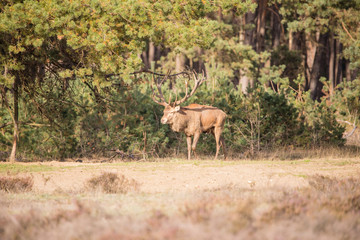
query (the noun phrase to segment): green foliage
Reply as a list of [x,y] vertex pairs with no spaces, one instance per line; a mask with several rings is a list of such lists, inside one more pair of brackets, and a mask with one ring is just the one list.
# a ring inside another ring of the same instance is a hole
[[343,45],[344,49],[343,51],[346,58],[351,60],[351,64],[354,68],[358,68],[360,65],[360,32],[359,23],[360,19],[359,14],[360,6],[360,2],[356,0],[352,0],[346,1],[342,0],[326,1],[322,0],[308,1],[278,0],[274,2],[281,3],[280,13],[283,17],[283,23],[286,23],[291,30],[296,31],[304,31],[309,34],[318,31],[322,33],[331,32],[335,33]]
[[[206,68],[207,83],[201,86],[189,102],[215,106],[226,111],[228,118],[224,134],[228,147],[235,152],[247,150],[252,154],[265,148],[274,148],[285,145],[314,146],[329,144],[342,145],[344,128],[336,121],[338,117],[359,121],[359,79],[340,83],[331,99],[332,107],[327,106],[328,98],[314,103],[307,92],[303,94],[306,68],[301,51],[290,51],[283,38],[278,48],[257,53],[254,46],[244,44],[243,31],[255,29],[255,23],[241,25],[239,16],[256,10],[257,4],[250,0],[242,1],[228,0],[224,1],[140,0],[117,1],[113,0],[97,1],[84,0],[29,1],[5,1],[0,4],[0,90],[1,98],[0,119],[0,152],[9,153],[13,138],[14,82],[19,79],[19,122],[20,128],[19,151],[24,159],[39,158],[45,159],[74,157],[113,156],[113,151],[118,150],[141,157],[156,156],[184,152],[185,140],[181,134],[173,133],[168,126],[160,125],[159,120],[162,115],[162,107],[154,103],[150,97],[152,93],[146,76],[131,74],[144,66],[140,56],[150,43],[160,46],[163,53],[159,61],[151,63],[152,69],[164,73],[175,68],[176,56],[180,53],[185,55],[190,67],[200,72]],[[268,2],[280,7],[282,26],[292,31],[300,31],[315,39],[318,31],[323,33],[331,31],[342,45],[344,58],[350,60],[352,69],[360,67],[359,6],[358,1],[308,1],[276,0]],[[184,96],[184,78],[178,77],[162,87],[167,98],[171,91],[180,97]],[[215,151],[215,142],[211,135],[202,135],[198,149],[199,153]],[[246,95],[240,91],[239,80],[244,75],[254,83]]]
[[[308,93],[304,98],[304,103],[302,103],[300,111],[300,118],[303,122],[303,130],[302,134],[299,138],[300,143],[306,146],[333,145],[343,145],[345,141],[343,138],[343,134],[346,129],[338,123],[336,119],[336,108],[327,106],[325,99],[321,102],[313,102]],[[312,142],[307,142],[310,140]]]
[[246,96],[245,96],[238,92],[234,92],[237,96],[231,97],[230,108],[233,110],[229,120],[231,132],[228,137],[231,138],[236,139],[237,147],[239,149],[244,148],[249,150],[251,154],[262,149],[294,144],[294,139],[298,133],[300,123],[297,117],[297,110],[283,94],[279,94],[271,91],[269,92],[261,89],[253,90]]
[[337,88],[342,89],[341,91],[337,91],[335,92],[335,96],[333,96],[334,101],[336,109],[340,109],[339,114],[342,116],[348,118],[346,119],[356,120],[360,121],[360,111],[359,113],[360,107],[360,78],[359,78],[349,82],[348,81],[344,81],[337,86]]
[[[101,93],[104,99],[96,101],[90,89],[78,81],[74,81],[70,87],[76,91],[76,95],[61,95],[61,86],[52,89],[53,98],[43,99],[40,94],[34,101],[45,106],[42,111],[42,117],[38,120],[33,100],[23,104],[24,111],[22,118],[29,124],[22,124],[20,138],[20,152],[27,158],[35,157],[50,158],[112,156],[115,149],[141,157],[158,156],[164,156],[173,152],[185,152],[186,141],[182,134],[173,133],[168,126],[160,124],[163,107],[154,103],[151,98],[151,90],[148,85],[135,85],[126,91],[112,88],[104,89]],[[326,105],[325,101],[321,103],[313,102],[308,95],[304,96],[305,101],[300,102],[293,95],[275,92],[269,87],[265,88],[261,84],[255,89],[250,90],[248,96],[242,93],[220,72],[215,73],[222,77],[213,79],[200,87],[189,103],[211,104],[227,112],[228,118],[224,131],[227,147],[234,152],[248,151],[251,155],[260,150],[289,145],[299,146],[338,145],[344,143],[342,136],[344,130],[335,119],[335,111]],[[215,151],[215,142],[212,135],[203,134],[198,144],[198,151],[210,153]],[[184,80],[178,77],[173,88],[183,89]],[[287,78],[281,78],[281,70],[277,78],[270,75],[268,80],[279,78],[284,84]],[[285,87],[289,85],[283,84],[282,92],[293,91]],[[44,122],[40,125],[32,125],[30,121]],[[169,95],[165,89],[164,95]],[[50,91],[45,88],[41,91]]]
[[[300,53],[297,51],[290,51],[286,45],[281,45],[271,53],[271,57],[272,65],[281,66],[285,66],[285,69],[283,70],[282,77],[286,77],[290,79],[290,81],[297,79],[298,75],[302,74],[304,70],[302,66],[301,67],[302,62],[302,58]],[[292,85],[295,83],[291,83]],[[297,88],[296,86],[293,87]]]
[[293,143],[293,137],[298,133],[297,130],[297,110],[289,101],[283,94],[271,93],[265,92],[259,96],[259,103],[261,111],[261,116],[264,122],[262,124],[261,131],[264,136],[262,137],[264,142],[269,145],[281,146],[282,145],[288,145]]

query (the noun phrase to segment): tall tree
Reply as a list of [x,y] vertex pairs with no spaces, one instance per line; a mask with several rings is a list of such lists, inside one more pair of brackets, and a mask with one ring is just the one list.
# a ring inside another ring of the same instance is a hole
[[179,0],[171,1],[164,0],[155,2],[150,0],[132,1],[123,1],[109,0],[103,1],[77,0],[55,1],[42,1],[31,0],[27,1],[10,1],[2,2],[0,6],[0,48],[2,52],[0,59],[0,85],[3,100],[7,100],[11,92],[14,106],[10,107],[13,116],[14,138],[13,150],[11,156],[12,161],[15,155],[18,132],[17,119],[17,105],[22,91],[27,91],[32,97],[43,81],[51,77],[64,82],[64,89],[67,82],[77,78],[82,80],[94,93],[95,97],[99,97],[100,88],[111,86],[113,80],[122,83],[130,84],[132,80],[131,73],[138,69],[142,68],[141,54],[148,46],[151,51],[144,58],[148,68],[154,56],[154,44],[162,44],[168,48],[182,47],[186,49],[194,47],[209,48],[215,40],[219,23],[215,20],[206,19],[207,14],[213,11],[214,7],[212,3],[200,1],[190,1],[184,7],[184,2]]
[[[304,53],[306,72],[305,76],[307,80],[305,84],[305,90],[309,88],[313,99],[320,99],[322,85],[319,81],[319,77],[323,76],[330,80],[329,84],[332,95],[335,87],[342,79],[342,71],[339,71],[342,67],[340,55],[348,57],[357,55],[355,51],[348,52],[350,44],[354,50],[356,40],[352,38],[352,34],[356,35],[359,31],[358,24],[354,23],[359,20],[358,16],[355,12],[359,12],[359,4],[355,1],[345,1],[341,0],[331,1],[301,1],[283,0],[277,2],[281,3],[281,12],[289,28],[289,48],[294,50],[294,35],[303,32],[306,37],[303,46],[307,47]],[[348,80],[350,78],[348,73]]]

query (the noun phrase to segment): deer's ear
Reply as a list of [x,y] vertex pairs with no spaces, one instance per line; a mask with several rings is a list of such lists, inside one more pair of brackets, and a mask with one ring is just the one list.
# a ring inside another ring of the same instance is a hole
[[174,109],[174,112],[178,112],[180,110],[180,106],[176,106]]

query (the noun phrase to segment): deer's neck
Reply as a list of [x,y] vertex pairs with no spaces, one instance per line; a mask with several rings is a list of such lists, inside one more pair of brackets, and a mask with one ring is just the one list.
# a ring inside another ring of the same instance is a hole
[[184,132],[188,126],[188,117],[185,113],[185,115],[181,114],[177,114],[176,118],[174,120],[170,126],[173,131],[178,132]]

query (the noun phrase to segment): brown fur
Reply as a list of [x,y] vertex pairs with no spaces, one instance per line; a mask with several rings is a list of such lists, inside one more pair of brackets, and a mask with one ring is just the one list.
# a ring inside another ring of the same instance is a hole
[[[195,151],[197,142],[201,133],[205,132],[209,132],[213,134],[215,138],[217,147],[216,152],[215,159],[217,158],[220,147],[220,144],[223,148],[224,154],[226,159],[226,153],[224,140],[221,136],[222,130],[223,132],[226,116],[226,114],[221,110],[217,108],[210,106],[195,104],[191,104],[185,107],[174,107],[167,105],[164,110],[164,114],[161,120],[162,124],[169,124],[172,130],[176,132],[184,132],[187,137],[188,153],[188,159],[190,159],[192,149],[196,158],[196,153]],[[193,143],[191,144],[192,140],[191,137],[194,136]]]

